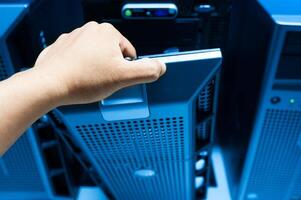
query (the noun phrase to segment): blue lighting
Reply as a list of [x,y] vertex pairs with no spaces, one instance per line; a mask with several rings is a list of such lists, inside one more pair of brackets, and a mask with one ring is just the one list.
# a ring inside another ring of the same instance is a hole
[[169,15],[169,11],[164,9],[165,10],[161,9],[157,9],[159,10],[155,10],[155,16],[160,17],[165,17]]

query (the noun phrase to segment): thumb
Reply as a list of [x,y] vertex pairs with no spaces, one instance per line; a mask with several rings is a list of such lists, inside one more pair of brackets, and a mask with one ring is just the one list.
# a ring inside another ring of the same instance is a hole
[[159,79],[166,71],[166,65],[158,60],[154,59],[145,58],[143,59],[132,61],[125,61],[125,65],[124,66],[126,69],[127,74],[126,77],[128,85],[132,85],[142,83],[146,83],[153,82]]

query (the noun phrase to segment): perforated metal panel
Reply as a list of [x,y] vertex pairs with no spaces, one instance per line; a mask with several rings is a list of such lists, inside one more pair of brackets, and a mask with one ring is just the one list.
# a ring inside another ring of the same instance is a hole
[[[301,133],[301,112],[286,110],[267,110],[263,126],[261,132],[261,136],[248,184],[246,196],[252,197],[256,197],[259,199],[271,199],[275,200],[286,199],[292,191],[292,188],[301,184],[301,178],[297,180],[293,178],[297,170],[301,170],[298,166],[301,160],[301,151],[300,147],[297,143]],[[301,194],[300,188],[296,188],[294,192],[296,196]]]
[[27,137],[27,135],[23,135],[4,156],[0,160],[0,199],[5,199],[5,196],[1,196],[1,192],[37,192],[41,191],[41,192],[45,190],[40,176],[38,167],[34,158],[30,143]]
[[300,166],[301,168],[300,164],[298,167],[299,171],[296,173],[300,174],[298,175],[296,181],[292,184],[294,184],[292,190],[292,194],[290,194],[290,196],[291,200],[296,200],[301,199],[301,171]]
[[5,66],[4,61],[1,55],[0,56],[0,81],[6,78],[7,78],[8,74],[6,69]]
[[[78,132],[89,148],[100,167],[104,176],[108,181],[110,186],[114,192],[115,196],[119,199],[185,199],[185,188],[186,182],[185,178],[184,141],[184,129],[185,119],[180,116],[176,117],[142,120],[123,121],[112,123],[90,124],[75,126]],[[156,174],[152,177],[140,177],[134,174],[141,169],[151,170]]]

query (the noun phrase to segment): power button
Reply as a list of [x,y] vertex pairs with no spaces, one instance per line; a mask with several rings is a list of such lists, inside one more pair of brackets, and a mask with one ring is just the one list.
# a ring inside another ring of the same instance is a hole
[[274,97],[272,97],[271,100],[270,100],[272,104],[276,104],[280,103],[281,100],[280,97],[276,96]]

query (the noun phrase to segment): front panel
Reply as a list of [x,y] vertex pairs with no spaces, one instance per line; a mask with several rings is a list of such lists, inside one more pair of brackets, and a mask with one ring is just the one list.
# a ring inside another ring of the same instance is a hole
[[[128,119],[118,119],[114,118],[108,121],[103,114],[103,105],[95,104],[62,107],[59,110],[72,135],[97,169],[99,174],[112,192],[116,199],[197,199],[205,197],[209,181],[209,171],[212,140],[212,126],[215,115],[214,93],[217,85],[216,80],[221,56],[219,50],[182,53],[172,55],[150,56],[157,58],[163,62],[167,63],[167,74],[156,82],[146,85],[147,101],[149,116],[142,118],[130,110],[126,111],[129,107],[122,104],[117,105],[120,110],[128,114]],[[121,102],[129,102],[122,90],[113,96],[123,98]],[[117,116],[119,111],[113,112]],[[111,101],[116,98],[109,97]]]
[[272,2],[265,0],[257,1],[242,1],[236,4],[233,15],[232,34],[228,53],[226,53],[222,85],[223,89],[220,101],[219,140],[226,159],[227,176],[229,177],[232,197],[236,199],[268,199],[283,200],[300,199],[300,183],[301,151],[300,146],[301,128],[300,123],[301,118],[300,55],[301,34],[300,21],[300,0],[291,0],[285,4],[281,1],[276,0]]
[[0,158],[0,194],[1,198],[5,200],[14,199],[46,199],[50,198],[49,187],[47,180],[46,173],[38,146],[34,133],[31,129],[21,137],[16,143],[4,156]]
[[265,199],[269,198],[276,199],[301,199],[301,194],[298,185],[300,185],[300,180],[301,154],[300,137],[301,139],[301,115],[300,68],[300,61],[301,56],[299,47],[301,42],[301,30],[299,26],[295,27],[283,26],[274,32],[277,39],[274,44],[274,48],[279,49],[279,51],[271,51],[271,63],[267,76],[266,88],[262,103],[259,107],[258,117],[254,131],[253,141],[259,142],[250,147],[257,148],[249,151],[254,151],[254,159],[251,167],[245,194],[245,199],[255,197],[259,199]]

